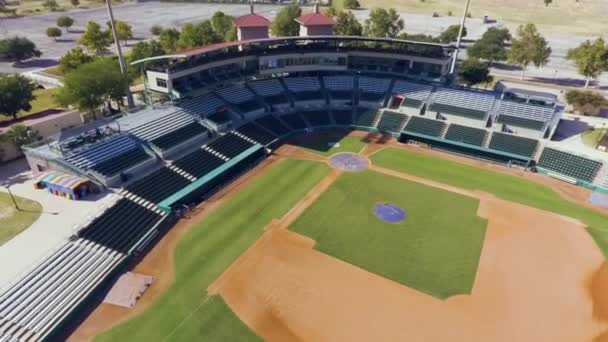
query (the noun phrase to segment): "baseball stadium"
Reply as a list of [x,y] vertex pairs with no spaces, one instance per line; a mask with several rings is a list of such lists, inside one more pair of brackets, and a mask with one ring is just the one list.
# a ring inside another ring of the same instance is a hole
[[27,161],[34,172],[56,172],[80,178],[88,191],[111,191],[111,200],[43,259],[0,293],[0,341],[509,341],[608,341],[608,160],[571,151],[552,139],[565,108],[554,95],[511,88],[496,92],[448,85],[454,46],[392,39],[328,35],[331,20],[316,12],[299,19],[305,34],[299,37],[258,37],[269,21],[252,13],[236,20],[240,41],[202,47],[135,62],[145,76],[148,109],[72,130],[26,148]]

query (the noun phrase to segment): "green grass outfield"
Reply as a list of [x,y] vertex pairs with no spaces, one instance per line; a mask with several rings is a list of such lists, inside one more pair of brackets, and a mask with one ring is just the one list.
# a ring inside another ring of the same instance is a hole
[[175,253],[175,282],[152,306],[136,318],[118,326],[97,337],[96,341],[258,341],[258,337],[249,330],[226,306],[220,297],[207,297],[206,289],[236,259],[262,235],[263,229],[272,219],[281,217],[291,208],[317,183],[328,173],[329,167],[322,163],[305,161],[285,160],[262,176],[231,200],[227,202],[192,229],[177,246]]
[[329,147],[328,143],[336,142],[336,138],[332,136],[320,136],[319,139],[312,142],[307,141],[307,142],[298,146],[306,150],[325,156],[330,156],[337,153],[347,152],[356,153],[360,152],[365,147],[366,143],[362,137],[358,137],[348,136],[344,137],[339,140],[340,147]]
[[[303,214],[289,229],[317,240],[316,249],[377,274],[440,298],[446,298],[453,295],[470,293],[473,287],[487,222],[476,215],[480,200],[371,171],[357,173],[343,173],[333,185],[310,207]],[[384,223],[374,215],[374,207],[379,201],[398,205],[406,211],[407,218],[399,224]]]
[[588,230],[607,258],[608,256],[608,217],[597,212],[564,199],[551,188],[519,177],[498,173],[467,165],[420,154],[396,149],[388,148],[374,154],[371,158],[372,162],[376,165],[388,168],[433,180],[458,187],[463,189],[478,190],[491,193],[503,199],[579,219],[588,225]]
[[40,217],[42,211],[42,207],[38,202],[16,196],[15,199],[22,211],[17,211],[8,193],[0,192],[0,246],[8,241],[26,229]]

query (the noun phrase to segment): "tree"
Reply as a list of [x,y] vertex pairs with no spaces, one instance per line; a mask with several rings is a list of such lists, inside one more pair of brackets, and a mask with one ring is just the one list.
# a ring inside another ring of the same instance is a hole
[[76,47],[68,52],[68,53],[61,57],[59,67],[61,71],[65,74],[76,69],[82,65],[93,61],[95,58],[85,53],[82,48]]
[[585,115],[589,115],[596,116],[599,114],[601,107],[608,107],[608,100],[600,94],[596,92],[590,91],[572,90],[566,91],[565,97],[568,104],[572,106],[574,110],[580,114]]
[[300,7],[296,4],[292,3],[279,11],[273,22],[271,26],[271,31],[274,36],[298,36],[300,27],[298,23],[294,20],[302,15],[302,11]]
[[150,33],[155,36],[160,36],[161,32],[162,34],[163,28],[159,25],[153,25],[150,29]]
[[47,27],[46,33],[48,37],[54,39],[52,40],[57,41],[57,38],[61,36],[62,34],[62,30],[56,27],[49,27],[48,29]]
[[[165,51],[163,50],[160,42],[156,40],[151,40],[147,42],[140,42],[135,45],[131,50],[127,59],[129,63],[143,59],[148,58],[165,55]],[[129,74],[129,79],[132,80],[136,79],[140,73],[139,67],[135,66],[129,66],[128,70]],[[164,61],[153,61],[145,63],[148,66],[152,66],[161,65]]]
[[19,63],[27,59],[35,57],[39,57],[43,54],[37,49],[35,44],[27,38],[15,36],[7,39],[0,40],[0,59],[8,60],[14,62]]
[[52,11],[57,11],[59,8],[59,6],[56,0],[45,0],[42,5],[45,9]]
[[2,136],[4,137],[12,142],[17,149],[17,150],[21,150],[22,146],[30,144],[41,139],[40,135],[29,127],[21,124],[17,124],[10,127],[10,129]]
[[218,43],[222,42],[223,38],[216,33],[213,29],[210,21],[206,21],[196,24],[185,24],[182,28],[177,45],[180,49],[186,49]]
[[501,28],[491,27],[484,33],[480,39],[467,49],[468,56],[489,61],[491,63],[495,61],[503,61],[507,59],[507,51],[505,47],[505,42],[510,41],[512,37],[507,28]]
[[376,8],[370,11],[369,18],[365,22],[364,31],[363,31],[366,36],[373,37],[394,38],[404,29],[404,22],[393,8],[387,10],[383,8]]
[[473,58],[469,58],[464,61],[460,67],[458,74],[460,81],[469,87],[479,84],[487,84],[492,82],[493,77],[489,75],[489,63],[480,61],[479,59]]
[[511,48],[508,54],[508,59],[510,63],[518,65],[522,67],[521,78],[523,80],[525,69],[528,65],[533,64],[537,67],[541,67],[548,63],[551,52],[552,51],[545,38],[540,35],[534,24],[527,24],[525,25],[520,25],[517,31],[517,38],[514,38],[512,42]]
[[[116,33],[118,40],[119,40],[123,41],[126,46],[128,40],[133,38],[132,27],[125,22],[123,21],[117,20],[113,23],[115,24]],[[112,22],[108,21],[107,24],[109,32],[111,31],[111,23]]]
[[227,15],[221,11],[216,11],[213,15],[211,19],[211,25],[214,32],[220,36],[226,41],[229,36],[230,31],[232,30],[234,26],[233,21],[233,17]]
[[105,103],[111,111],[112,110],[111,101],[115,101],[120,105],[125,94],[128,81],[122,75],[118,62],[112,58],[100,58],[90,63],[84,64],[66,75],[63,80],[64,86],[60,88],[57,94],[57,100],[62,106],[74,105],[80,110],[95,114],[98,109]]
[[349,9],[356,9],[360,8],[360,2],[357,0],[344,0],[343,3],[344,8]]
[[323,10],[323,14],[326,16],[331,17],[335,17],[337,16],[339,12],[335,7],[331,6],[332,7],[328,7]]
[[357,20],[352,12],[348,11],[349,12],[338,12],[336,19],[336,23],[334,29],[336,35],[355,36],[361,36],[363,31],[362,25]]
[[27,111],[31,110],[31,102],[35,97],[33,93],[35,86],[29,79],[16,73],[15,75],[6,75],[0,77],[0,114],[2,115],[9,116],[16,120],[17,116],[17,113],[22,110]]
[[105,51],[111,45],[112,41],[111,33],[108,31],[103,31],[100,25],[93,21],[89,21],[86,26],[85,33],[80,37],[79,44],[80,44],[87,48],[88,51],[97,54],[99,54]]
[[78,7],[80,5],[80,1],[78,0],[70,0],[71,5],[74,7]]
[[588,40],[582,43],[576,48],[568,50],[567,59],[572,61],[576,64],[578,72],[586,78],[585,88],[587,88],[591,79],[596,78],[604,71],[608,71],[608,46],[601,37],[592,42]]
[[63,28],[65,28],[66,32],[69,32],[69,28],[74,24],[74,19],[68,16],[62,16],[57,19],[57,26]]
[[[460,25],[451,25],[443,32],[438,37],[440,42],[445,44],[457,41],[459,32],[460,30]],[[463,27],[462,37],[465,37],[467,35],[467,31],[466,27],[467,26]]]
[[171,29],[166,29],[162,31],[159,37],[160,43],[164,51],[168,53],[173,52],[177,50],[177,44],[179,40],[180,36],[180,32],[176,29],[170,28]]
[[430,35],[420,34],[409,34],[405,32],[401,32],[397,37],[399,39],[413,41],[421,42],[438,43],[440,42],[439,39]]

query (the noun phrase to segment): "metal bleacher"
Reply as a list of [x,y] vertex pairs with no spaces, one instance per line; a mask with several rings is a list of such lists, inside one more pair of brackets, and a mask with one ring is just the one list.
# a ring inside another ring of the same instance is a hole
[[287,77],[283,78],[288,90],[296,101],[317,100],[323,99],[323,96],[321,92],[321,85],[318,78],[314,77]]
[[337,100],[348,100],[352,99],[354,84],[354,78],[351,76],[324,76],[323,79],[326,89],[328,89],[330,93],[331,98]]
[[547,122],[552,121],[555,111],[555,109],[551,106],[545,106],[519,102],[506,100],[502,99],[498,104],[496,122],[499,123],[527,128],[535,130],[543,130]]
[[382,101],[385,99],[390,87],[391,81],[390,79],[383,78],[379,78],[367,77],[361,76],[358,81],[359,87],[359,95],[360,101],[371,101],[375,102]]
[[249,82],[248,84],[258,95],[263,97],[265,102],[269,104],[278,104],[289,103],[289,98],[285,95],[283,86],[281,84],[277,79],[267,79],[269,80],[264,80]]
[[397,80],[394,84],[392,90],[392,94],[405,96],[405,100],[403,101],[402,106],[417,108],[421,107],[423,103],[427,100],[433,89],[433,87],[429,85],[422,84],[404,81],[402,80]]
[[182,101],[177,105],[192,114],[203,118],[214,113],[219,109],[225,107],[225,103],[213,93],[206,93],[206,94]]
[[466,91],[447,88],[440,88],[435,91],[432,103],[429,107],[429,111],[460,116],[472,119],[480,120],[484,120],[493,106],[495,101],[495,95],[478,92]]

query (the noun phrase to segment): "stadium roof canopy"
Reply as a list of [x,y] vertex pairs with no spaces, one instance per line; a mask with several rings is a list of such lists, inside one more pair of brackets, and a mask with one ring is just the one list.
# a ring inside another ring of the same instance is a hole
[[261,54],[270,54],[273,50],[286,49],[298,49],[297,52],[301,48],[323,50],[322,44],[329,45],[338,50],[349,47],[371,50],[384,51],[403,54],[424,55],[437,58],[441,57],[445,58],[456,48],[452,45],[386,38],[377,38],[354,36],[337,36],[277,37],[227,42],[198,47],[167,55],[148,58],[135,61],[131,63],[133,65],[156,60],[167,60],[186,59],[233,53],[237,51],[242,55],[249,51],[257,52]]

